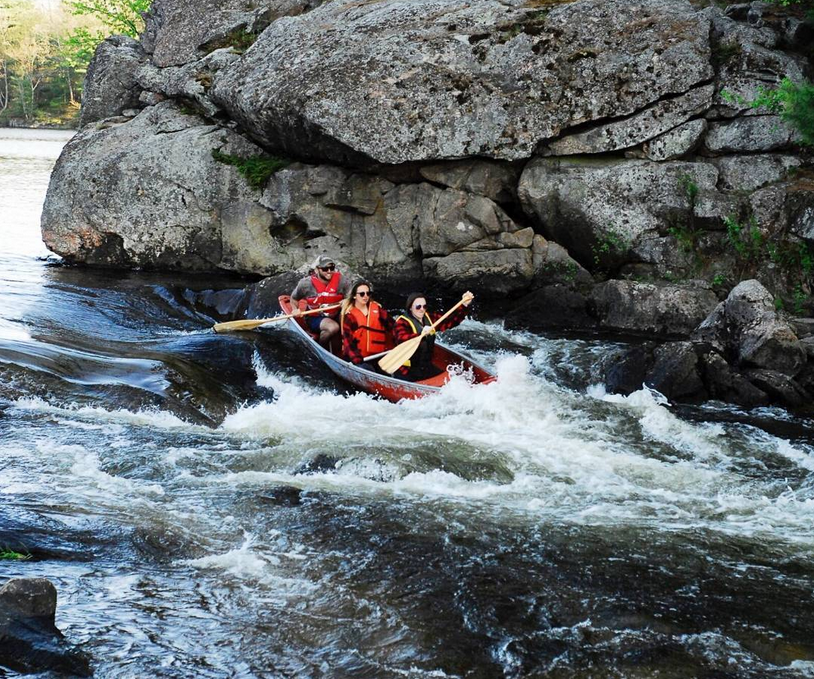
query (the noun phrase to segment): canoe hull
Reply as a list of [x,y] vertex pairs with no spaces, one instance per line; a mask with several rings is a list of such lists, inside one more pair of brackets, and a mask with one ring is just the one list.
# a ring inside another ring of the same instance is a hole
[[[415,399],[437,393],[450,378],[445,368],[449,365],[460,365],[463,369],[472,373],[475,384],[492,382],[497,378],[485,368],[459,353],[437,342],[433,363],[445,372],[435,378],[419,382],[410,382],[367,370],[340,358],[318,343],[306,329],[302,319],[288,319],[287,327],[301,340],[310,351],[340,378],[366,392],[380,396],[395,403],[404,399]],[[286,315],[291,312],[289,296],[281,296],[279,300],[281,308]]]

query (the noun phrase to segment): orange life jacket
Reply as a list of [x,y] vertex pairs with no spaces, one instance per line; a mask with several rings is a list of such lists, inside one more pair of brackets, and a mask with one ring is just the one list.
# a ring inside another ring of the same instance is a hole
[[[335,271],[327,283],[315,274],[311,276],[311,280],[317,293],[316,295],[305,299],[308,309],[315,309],[325,305],[337,304],[343,300],[343,295],[337,292],[341,281],[341,272]],[[339,310],[333,310],[327,315],[336,315]]]
[[353,333],[363,356],[368,356],[382,352],[392,346],[392,339],[386,331],[381,320],[381,305],[374,301],[369,303],[367,317],[361,310],[354,306],[349,310],[347,315],[353,316],[357,323],[358,327]]

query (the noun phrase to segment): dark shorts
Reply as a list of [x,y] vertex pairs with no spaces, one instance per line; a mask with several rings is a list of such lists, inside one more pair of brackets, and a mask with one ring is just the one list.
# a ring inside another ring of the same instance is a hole
[[308,316],[304,319],[307,327],[313,334],[320,334],[320,325],[322,320],[327,317],[321,314],[317,315]]

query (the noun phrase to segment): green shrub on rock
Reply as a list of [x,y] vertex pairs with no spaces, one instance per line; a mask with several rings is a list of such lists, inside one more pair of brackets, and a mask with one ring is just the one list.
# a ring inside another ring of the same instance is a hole
[[245,177],[252,188],[258,190],[263,189],[271,175],[290,164],[288,160],[278,157],[258,155],[243,158],[225,153],[217,149],[212,149],[212,157],[218,162],[233,166]]

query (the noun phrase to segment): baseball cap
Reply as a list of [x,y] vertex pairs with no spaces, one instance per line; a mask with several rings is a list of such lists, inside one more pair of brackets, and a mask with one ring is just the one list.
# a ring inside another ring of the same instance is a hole
[[315,268],[319,267],[323,267],[327,266],[331,264],[335,264],[334,259],[330,256],[325,254],[321,254],[323,255],[318,256],[314,264]]

